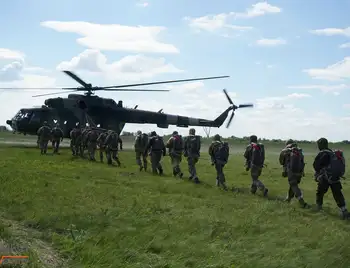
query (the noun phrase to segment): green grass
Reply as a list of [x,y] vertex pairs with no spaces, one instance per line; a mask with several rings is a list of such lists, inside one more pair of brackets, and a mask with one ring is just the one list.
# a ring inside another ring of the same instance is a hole
[[[203,184],[199,185],[173,178],[168,157],[163,159],[166,176],[160,177],[138,171],[132,152],[121,151],[121,160],[127,167],[119,168],[72,158],[68,150],[63,150],[61,155],[40,156],[38,149],[0,147],[0,237],[5,245],[11,248],[13,254],[30,254],[30,261],[27,267],[89,267],[99,268],[192,267],[244,267],[275,268],[326,267],[349,268],[350,258],[349,223],[338,219],[338,211],[330,193],[326,195],[325,204],[326,211],[322,213],[300,209],[296,201],[289,205],[277,200],[276,197],[284,197],[288,187],[286,179],[281,177],[281,168],[277,165],[277,153],[267,155],[267,167],[263,173],[262,180],[270,189],[270,200],[249,194],[250,178],[244,168],[241,153],[231,156],[229,163],[225,169],[228,185],[242,188],[240,192],[224,192],[215,187],[215,175],[213,167],[208,164],[208,157],[203,152],[203,159],[199,162],[198,171]],[[312,176],[312,156],[308,155],[306,175],[301,185],[307,202],[314,203],[316,186]],[[346,197],[350,192],[345,180],[344,190]],[[265,147],[275,151],[283,146]],[[182,162],[182,168],[187,173],[186,163]],[[315,148],[310,146],[310,152],[314,154]]]

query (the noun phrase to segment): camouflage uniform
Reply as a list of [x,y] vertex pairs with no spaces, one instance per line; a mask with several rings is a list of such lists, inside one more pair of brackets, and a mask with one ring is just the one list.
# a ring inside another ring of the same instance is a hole
[[57,126],[53,128],[51,132],[52,138],[52,146],[54,150],[53,152],[56,153],[58,153],[59,148],[60,144],[63,140],[64,134],[61,128],[60,129],[58,125]]
[[[264,196],[267,196],[268,192],[268,190],[265,186],[259,179],[261,175],[263,166],[257,166],[253,164],[252,163],[252,156],[253,144],[257,144],[257,136],[253,134],[250,138],[250,143],[246,148],[245,152],[244,153],[244,157],[246,161],[246,168],[247,172],[250,168],[252,181],[251,187],[251,191],[254,195],[256,193],[257,189],[259,189],[263,192]],[[265,157],[265,152],[263,152],[263,157]]]
[[38,141],[41,152],[41,154],[46,154],[47,152],[48,142],[50,141],[51,137],[51,128],[48,126],[46,120],[43,124],[43,126],[38,129],[37,133],[38,137]]
[[89,158],[89,160],[94,161],[96,161],[95,157],[95,153],[97,146],[97,140],[99,135],[97,131],[95,130],[91,130],[87,132],[87,146]]
[[144,155],[145,157],[150,149],[152,169],[152,174],[158,174],[158,170],[160,175],[164,174],[163,173],[163,168],[160,162],[163,154],[164,157],[166,154],[166,150],[165,145],[163,140],[160,136],[159,137],[155,131],[152,131],[150,137],[151,135],[151,138],[145,150]]
[[70,143],[70,147],[72,151],[72,155],[75,156],[79,155],[80,153],[80,147],[81,133],[81,129],[79,127],[75,127],[75,128],[71,130],[70,135],[70,139],[71,139]]
[[[147,169],[147,155],[144,155],[144,152],[148,144],[148,135],[144,133],[144,134],[139,130],[138,132],[137,130],[137,135],[135,139],[134,146],[136,157],[136,162],[139,167],[139,168],[141,172],[144,168],[145,172]],[[143,139],[146,139],[147,137],[147,143],[144,144],[142,143]],[[142,160],[141,162],[141,158],[142,156]]]
[[107,152],[106,151],[105,141],[108,134],[107,132],[101,132],[97,140],[98,148],[99,146],[99,151],[100,161],[103,162],[103,154]]
[[[177,131],[174,131],[172,135],[167,142],[166,146],[169,150],[169,155],[171,159],[171,162],[173,170],[173,176],[177,176],[178,174],[180,178],[184,177],[180,167],[180,164],[182,160],[183,148],[183,142],[182,138],[178,133]],[[175,148],[176,141],[177,143],[178,141],[181,148]]]
[[342,192],[342,185],[340,181],[340,178],[336,178],[336,180],[330,181],[328,180],[328,176],[325,170],[329,165],[331,160],[330,155],[328,152],[331,151],[328,147],[328,140],[324,138],[320,138],[317,142],[318,147],[320,151],[315,158],[313,165],[315,172],[315,180],[317,181],[316,200],[316,204],[319,210],[323,209],[322,208],[324,195],[330,187],[332,192],[333,197],[341,211],[342,218],[344,219],[349,218],[349,214],[346,205],[344,196]]
[[106,151],[107,160],[108,165],[112,165],[112,159],[116,161],[118,166],[121,166],[121,163],[118,157],[118,140],[119,136],[116,132],[112,131],[109,131],[105,141]]
[[[197,175],[196,168],[196,163],[198,162],[200,155],[201,142],[199,136],[195,136],[195,128],[194,130],[193,128],[189,130],[189,136],[185,138],[184,147],[185,157],[187,157],[188,167],[188,168],[190,175],[189,180],[195,179],[194,180],[195,184],[200,182]],[[195,150],[193,150],[191,145],[192,141],[197,143]]]
[[[303,169],[298,173],[293,172],[290,167],[290,155],[291,151],[289,151],[293,148],[297,148],[297,144],[292,140],[288,140],[286,143],[286,147],[282,150],[279,157],[279,161],[283,168],[282,176],[288,178],[289,188],[287,196],[285,200],[285,201],[290,202],[294,196],[295,197],[297,198],[301,207],[305,208],[309,207],[307,203],[304,201],[302,192],[299,186],[302,176],[303,178],[304,171]],[[300,163],[304,166],[305,165],[304,160],[304,158],[301,154],[301,159],[302,163]]]
[[216,184],[218,187],[222,186],[224,190],[227,190],[227,187],[225,181],[225,175],[223,171],[224,165],[225,167],[226,162],[222,160],[217,158],[215,155],[218,148],[222,143],[221,138],[217,133],[214,137],[213,141],[210,146],[208,152],[211,158],[212,165],[214,165],[216,170],[217,175],[216,178]]

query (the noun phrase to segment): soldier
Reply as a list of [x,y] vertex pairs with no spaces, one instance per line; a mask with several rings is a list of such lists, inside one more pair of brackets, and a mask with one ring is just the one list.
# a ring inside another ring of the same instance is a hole
[[303,152],[302,151],[293,140],[289,139],[286,143],[286,147],[280,152],[279,161],[283,168],[282,176],[288,178],[289,185],[289,189],[288,194],[285,201],[290,202],[294,196],[297,198],[301,207],[304,208],[309,208],[309,205],[304,201],[302,192],[299,185],[304,174],[304,169],[305,165]]
[[339,179],[345,174],[345,160],[342,151],[338,150],[332,151],[328,146],[328,140],[325,138],[320,138],[317,142],[318,148],[320,151],[317,155],[314,161],[313,165],[315,172],[315,179],[317,183],[316,200],[317,209],[322,210],[323,200],[324,195],[330,187],[334,198],[341,211],[341,217],[345,219],[349,218],[349,214],[345,203],[345,199],[342,192],[342,185]]
[[80,147],[81,131],[80,127],[76,126],[70,131],[70,137],[71,141],[70,143],[70,147],[72,151],[72,155],[74,156],[78,156],[80,152]]
[[156,132],[152,131],[150,136],[151,136],[150,140],[144,152],[144,156],[147,156],[149,150],[151,155],[152,172],[154,175],[158,174],[158,170],[160,175],[164,174],[163,173],[163,168],[160,162],[163,154],[164,157],[166,154],[166,150],[164,142],[162,138],[163,137],[158,136]]
[[[149,137],[148,136],[146,133],[143,133],[139,130],[138,129],[134,144],[134,146],[136,157],[136,162],[138,166],[139,164],[139,169],[141,172],[144,168],[145,171],[147,171],[147,155],[144,155],[144,152],[148,144]],[[142,160],[141,162],[141,158],[142,156]]]
[[225,176],[223,170],[223,169],[226,164],[228,160],[229,154],[229,147],[227,142],[222,142],[221,139],[220,135],[216,134],[209,148],[209,154],[211,158],[212,165],[216,167],[215,168],[217,173],[216,182],[216,184],[218,187],[222,186],[224,190],[228,191],[225,181]]
[[63,141],[64,134],[62,130],[59,126],[59,124],[58,124],[52,129],[51,133],[52,139],[52,145],[54,150],[53,153],[58,153],[60,143]]
[[41,152],[41,154],[45,154],[47,153],[47,149],[48,143],[51,137],[51,128],[48,126],[47,121],[44,121],[43,126],[38,129],[37,133],[38,137],[39,145]]
[[166,145],[166,146],[169,150],[169,155],[171,159],[171,162],[173,170],[173,175],[174,177],[179,176],[180,178],[184,177],[180,167],[180,164],[182,160],[182,155],[184,147],[183,144],[183,140],[181,136],[179,135],[177,131],[172,132],[172,137],[170,137]]
[[184,153],[185,157],[187,157],[188,167],[188,168],[190,175],[189,180],[193,179],[196,184],[200,183],[196,172],[196,168],[195,166],[199,159],[200,155],[201,143],[200,136],[196,136],[195,134],[195,130],[196,129],[192,128],[189,131],[189,136],[185,138]]
[[88,149],[89,160],[94,161],[96,161],[95,157],[95,153],[97,146],[97,140],[99,136],[97,130],[91,129],[90,131],[86,132],[87,149]]
[[84,129],[83,127],[80,143],[81,156],[82,156],[83,158],[84,154],[85,149],[87,149],[88,138],[88,134],[91,130],[91,127],[87,126]]
[[106,151],[107,161],[108,165],[112,165],[112,159],[116,161],[118,166],[121,166],[121,163],[118,157],[118,137],[119,135],[114,131],[108,131],[108,134],[105,141]]
[[244,157],[246,160],[246,170],[251,172],[252,183],[251,188],[251,193],[255,194],[258,188],[262,191],[264,196],[267,196],[268,192],[268,188],[266,188],[264,184],[258,179],[261,175],[263,166],[264,166],[265,156],[265,152],[264,145],[260,143],[258,143],[257,137],[256,135],[252,135],[251,137],[250,135],[250,143],[246,148],[244,155]]
[[[101,133],[100,132],[99,138],[98,136],[97,142],[99,149],[100,162],[103,162],[103,154],[107,152],[106,151],[105,141],[108,134],[108,133],[109,132],[105,131]],[[106,156],[107,158],[107,155]]]

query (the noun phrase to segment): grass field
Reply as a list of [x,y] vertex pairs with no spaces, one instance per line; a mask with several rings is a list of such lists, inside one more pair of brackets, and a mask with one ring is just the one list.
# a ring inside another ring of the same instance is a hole
[[[289,205],[278,200],[285,196],[288,186],[286,180],[281,177],[281,169],[278,165],[276,153],[282,148],[282,144],[267,145],[267,166],[263,173],[262,180],[270,188],[269,199],[251,195],[248,191],[251,182],[248,173],[244,170],[241,152],[243,145],[233,145],[234,153],[225,169],[228,185],[242,190],[225,192],[216,188],[214,168],[208,164],[208,157],[204,152],[198,167],[198,172],[203,183],[199,185],[173,178],[168,157],[163,158],[166,176],[161,177],[138,171],[132,151],[122,151],[120,156],[125,167],[119,168],[74,158],[67,149],[62,150],[61,155],[40,156],[37,148],[18,148],[2,145],[0,149],[0,182],[2,187],[0,195],[0,249],[6,248],[14,254],[29,254],[28,267],[121,267],[125,268],[164,267],[214,267],[218,268],[243,267],[281,267],[285,268],[304,267],[327,267],[348,268],[350,264],[350,242],[349,238],[350,224],[338,219],[338,211],[330,192],[325,198],[325,212],[319,213],[309,210],[300,209],[296,201]],[[301,185],[307,202],[314,203],[316,187],[311,166],[316,147],[310,143],[305,149],[307,162],[306,175]],[[343,187],[345,195],[350,198],[350,191],[346,180]],[[345,155],[350,155],[350,149],[344,147]],[[182,162],[182,168],[187,172],[186,163]]]

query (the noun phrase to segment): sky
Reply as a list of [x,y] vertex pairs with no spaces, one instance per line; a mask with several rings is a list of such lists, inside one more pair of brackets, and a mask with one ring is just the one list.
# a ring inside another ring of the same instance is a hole
[[[78,86],[76,82],[65,75],[61,70],[71,70],[86,81],[99,86],[210,76],[229,75],[227,79],[149,87],[149,89],[171,89],[166,93],[127,92],[98,92],[98,96],[122,100],[125,106],[132,107],[139,104],[139,109],[157,111],[163,108],[164,113],[176,114],[209,119],[214,119],[230,105],[222,91],[225,87],[235,104],[254,103],[254,108],[237,109],[231,127],[211,128],[211,136],[217,133],[225,137],[234,135],[240,137],[255,134],[260,137],[285,139],[289,138],[314,140],[323,136],[332,141],[349,139],[350,125],[350,23],[348,16],[350,9],[350,1],[285,0],[262,2],[247,0],[188,1],[180,0],[119,1],[115,0],[50,0],[12,0],[3,2],[0,12],[0,87],[12,88],[0,91],[0,125],[12,118],[19,109],[42,105],[47,97],[31,97],[36,94],[56,92],[61,90],[22,90],[18,88],[67,87]],[[160,134],[167,134],[176,129],[183,135],[189,132],[187,128],[157,129],[155,125],[137,125],[127,124],[124,131],[135,131],[140,129],[146,132],[156,129]],[[197,133],[204,136],[204,130],[199,127]],[[49,97],[68,97],[64,94]]]

